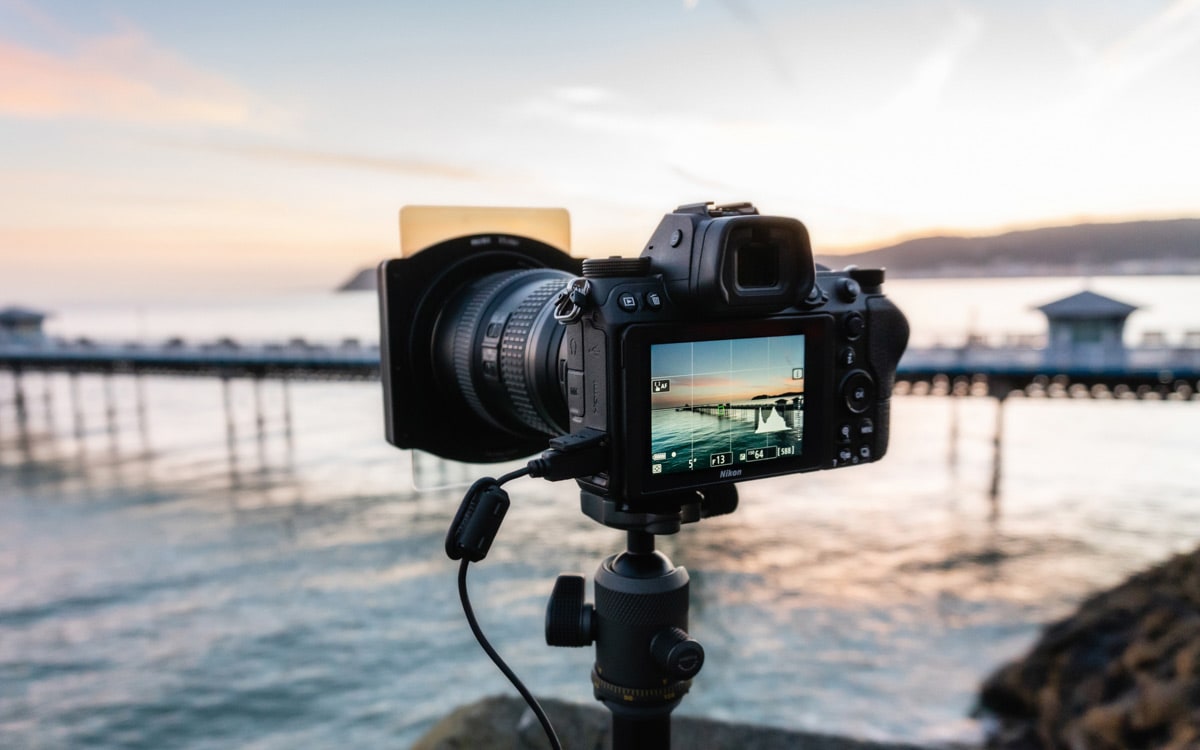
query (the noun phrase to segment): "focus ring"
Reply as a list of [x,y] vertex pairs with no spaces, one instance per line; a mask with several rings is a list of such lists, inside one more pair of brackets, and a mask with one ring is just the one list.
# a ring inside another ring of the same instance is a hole
[[538,413],[529,390],[529,378],[527,370],[527,346],[534,324],[550,299],[563,289],[563,279],[556,278],[544,282],[527,295],[508,318],[501,340],[499,355],[501,378],[510,398],[514,415],[525,425],[538,432],[553,434],[558,431]]
[[488,413],[477,393],[473,378],[474,371],[473,362],[476,348],[475,341],[480,320],[486,308],[491,302],[496,290],[512,279],[512,275],[500,273],[492,275],[472,285],[468,295],[468,300],[461,313],[454,334],[453,358],[455,378],[463,397],[477,414],[481,415],[495,426],[500,426]]

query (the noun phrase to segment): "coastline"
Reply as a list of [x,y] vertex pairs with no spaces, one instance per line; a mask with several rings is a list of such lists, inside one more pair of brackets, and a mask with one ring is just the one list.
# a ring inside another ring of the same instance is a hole
[[[1193,709],[1200,694],[1200,548],[1161,562],[1087,598],[1068,617],[1046,624],[1040,637],[1024,656],[999,667],[980,683],[977,716],[986,716],[992,729],[983,744],[880,742],[836,735],[720,721],[685,715],[672,718],[672,745],[696,749],[752,747],[765,750],[802,747],[811,750],[1020,750],[1043,747],[1120,748],[1191,747],[1200,739],[1200,720]],[[499,694],[453,709],[414,744],[414,750],[451,750],[455,748],[540,750],[549,746],[539,724],[521,698]],[[610,747],[610,716],[602,706],[543,698],[542,703],[564,747],[603,748]]]
[[1070,616],[1047,625],[1037,643],[1022,657],[996,670],[981,687],[980,711],[994,719],[996,730],[986,746],[992,750],[1019,750],[1030,747],[1137,748],[1193,748],[1200,739],[1200,715],[1194,710],[1200,697],[1200,549],[1174,556],[1088,598]]

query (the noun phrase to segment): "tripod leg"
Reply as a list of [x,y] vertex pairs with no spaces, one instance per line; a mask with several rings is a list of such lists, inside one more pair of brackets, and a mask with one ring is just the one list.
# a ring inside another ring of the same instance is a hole
[[622,716],[613,712],[612,721],[612,746],[614,750],[670,750],[671,722],[669,713],[647,719],[636,719]]

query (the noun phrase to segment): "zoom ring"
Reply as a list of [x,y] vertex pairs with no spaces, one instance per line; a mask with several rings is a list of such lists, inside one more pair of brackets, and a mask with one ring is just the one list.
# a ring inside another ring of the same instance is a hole
[[558,431],[540,415],[534,405],[529,388],[530,384],[526,365],[528,341],[535,322],[546,305],[563,287],[563,279],[553,279],[545,282],[529,293],[509,317],[502,336],[499,355],[501,378],[510,397],[514,415],[524,424],[537,432],[553,434]]

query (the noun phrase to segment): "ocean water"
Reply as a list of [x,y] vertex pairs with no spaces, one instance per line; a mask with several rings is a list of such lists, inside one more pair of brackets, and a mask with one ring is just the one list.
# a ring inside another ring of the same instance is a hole
[[[24,376],[28,415],[23,429],[15,420],[12,378],[0,372],[0,747],[245,748],[406,747],[454,705],[512,689],[475,644],[460,612],[455,586],[456,566],[441,553],[443,537],[462,490],[427,488],[461,484],[498,468],[453,466],[392,449],[383,440],[378,383],[233,383],[227,396],[214,379]],[[1044,622],[1068,613],[1083,597],[1175,552],[1191,549],[1200,537],[1200,401],[1010,399],[1004,407],[1003,484],[997,499],[988,498],[997,404],[991,400],[907,396],[894,399],[889,455],[879,464],[746,483],[738,512],[684,528],[659,546],[692,574],[691,630],[706,648],[707,663],[678,712],[873,738],[921,741],[976,738],[982,729],[969,715],[980,679],[1030,646]],[[590,703],[589,650],[548,648],[541,638],[545,600],[558,572],[591,572],[604,556],[621,550],[623,536],[582,516],[573,486],[522,479],[510,485],[513,505],[489,557],[471,570],[469,583],[479,619],[499,650],[536,693]],[[95,338],[181,335],[376,339],[371,295],[306,295],[232,310],[59,310],[54,332]],[[889,289],[910,314],[917,337],[951,336],[944,299],[968,298],[988,315],[963,312],[961,328],[1003,334],[1005,308],[1018,329],[1027,307],[1075,290],[1066,280],[992,282],[894,282]],[[1132,279],[1123,296],[1110,278],[1100,290],[1136,303],[1162,305],[1182,288],[1197,292],[1198,279]],[[1200,310],[1141,325],[1175,335],[1200,326]]]
[[651,470],[656,473],[669,474],[728,465],[744,464],[748,461],[764,461],[796,455],[803,436],[803,415],[801,409],[793,405],[788,408],[779,407],[773,399],[760,402],[750,401],[720,413],[702,413],[688,410],[658,409],[651,413]]

